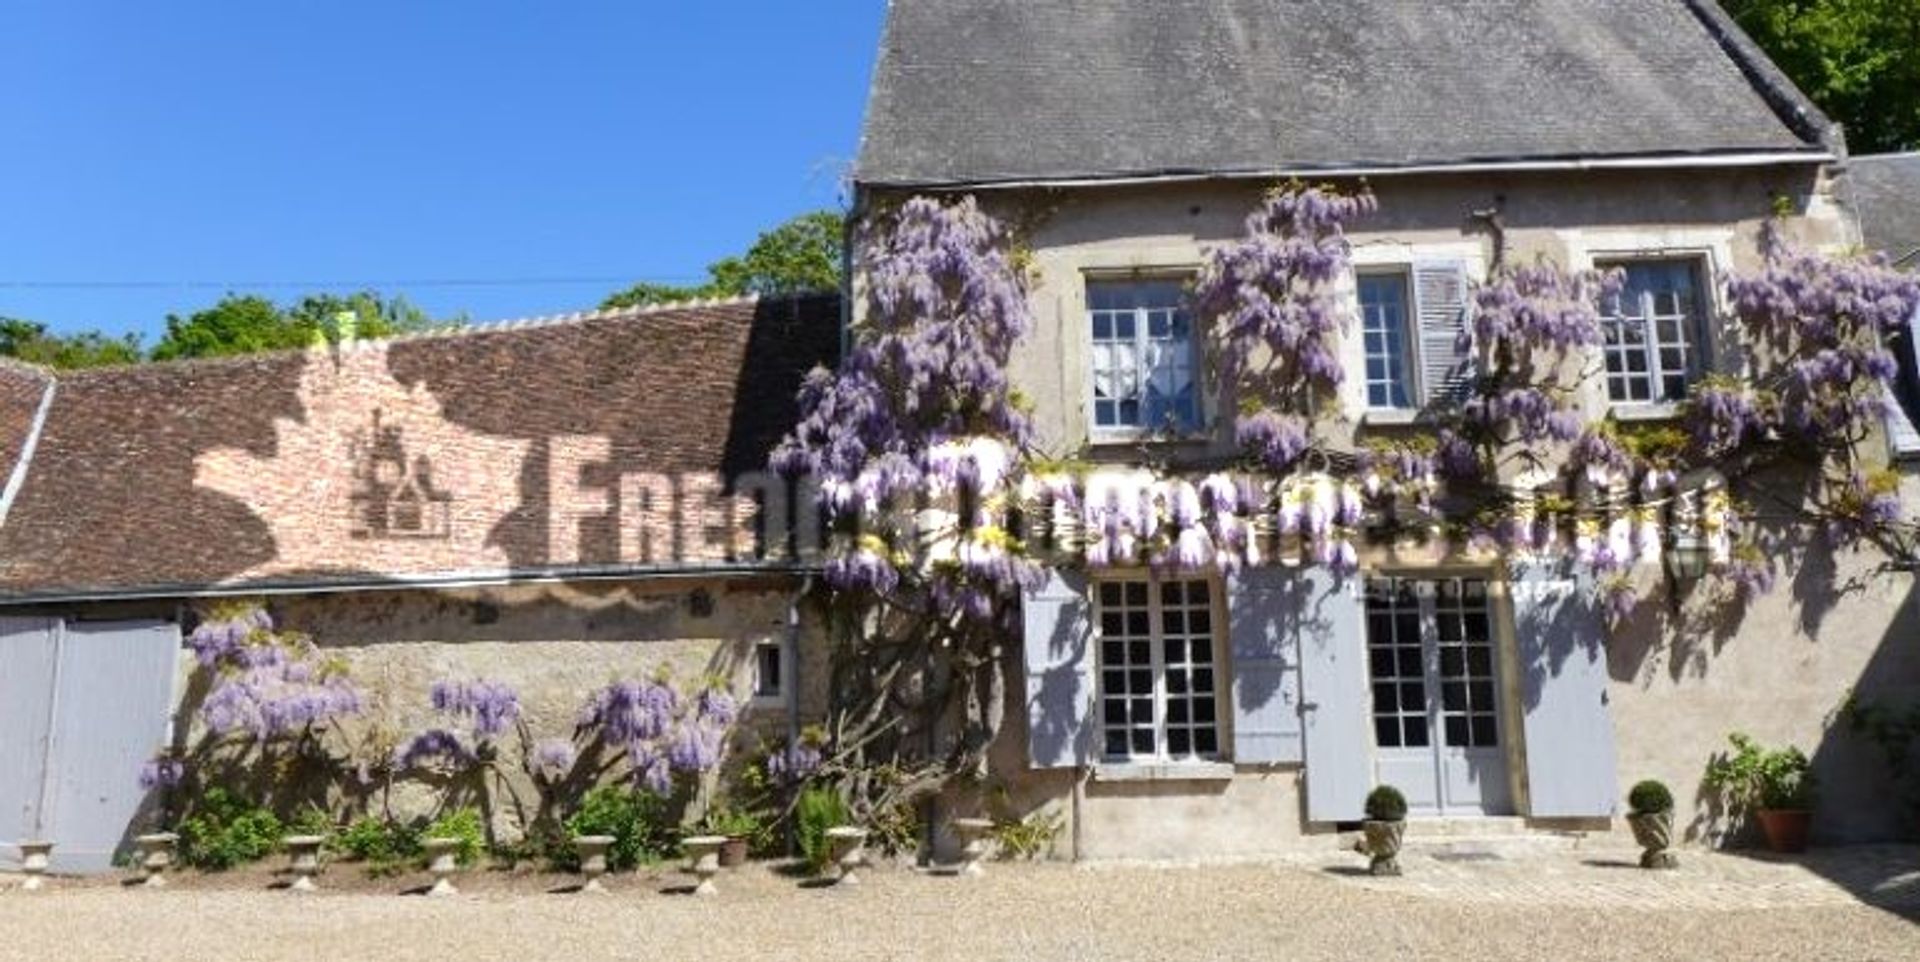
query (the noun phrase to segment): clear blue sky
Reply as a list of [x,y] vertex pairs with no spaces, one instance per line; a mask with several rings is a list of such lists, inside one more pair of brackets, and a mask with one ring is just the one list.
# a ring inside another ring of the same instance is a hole
[[[662,0],[507,2],[500,0],[273,2],[0,0],[0,314],[43,321],[56,330],[142,331],[151,345],[169,314],[216,302],[226,285],[291,301],[307,287],[250,288],[246,282],[570,278],[619,278],[617,282],[469,287],[387,284],[437,316],[463,312],[478,321],[587,309],[630,280],[694,281],[713,259],[744,248],[758,232],[804,210],[837,205],[854,154],[884,0]],[[79,282],[166,282],[158,287],[63,286]]]

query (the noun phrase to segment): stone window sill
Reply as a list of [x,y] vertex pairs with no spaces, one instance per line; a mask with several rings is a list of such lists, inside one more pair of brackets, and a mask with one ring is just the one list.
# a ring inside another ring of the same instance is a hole
[[1419,417],[1419,411],[1412,409],[1371,409],[1363,412],[1361,422],[1365,427],[1401,427],[1414,425]]
[[1094,769],[1094,780],[1105,782],[1201,782],[1230,780],[1234,774],[1234,766],[1227,762],[1180,762],[1155,764],[1112,763],[1096,765]]
[[1657,404],[1615,404],[1610,407],[1610,412],[1615,419],[1622,422],[1644,422],[1677,419],[1681,414],[1681,406],[1673,403],[1659,403]]

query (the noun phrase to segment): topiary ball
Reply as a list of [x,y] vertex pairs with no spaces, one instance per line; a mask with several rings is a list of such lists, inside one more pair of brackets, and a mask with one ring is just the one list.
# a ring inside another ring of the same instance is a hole
[[1667,786],[1658,780],[1648,779],[1635,784],[1630,791],[1628,798],[1632,814],[1650,814],[1673,811],[1674,803],[1673,797]]
[[1372,790],[1365,801],[1365,812],[1368,820],[1379,821],[1400,821],[1405,819],[1407,812],[1407,803],[1402,793],[1392,785],[1381,785]]

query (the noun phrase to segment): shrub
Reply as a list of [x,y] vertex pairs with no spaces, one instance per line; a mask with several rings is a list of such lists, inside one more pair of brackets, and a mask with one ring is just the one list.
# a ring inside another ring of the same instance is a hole
[[365,816],[354,821],[338,834],[333,843],[334,849],[349,858],[367,863],[370,871],[376,874],[388,874],[420,854],[419,833],[415,830],[374,816]]
[[[665,804],[658,796],[619,785],[604,785],[593,789],[583,798],[579,808],[565,823],[570,837],[601,835],[614,837],[615,841],[608,853],[609,868],[616,870],[627,870],[664,857],[674,844],[674,831],[665,818]],[[559,867],[570,870],[578,868],[578,855],[570,844],[556,851],[554,861]]]
[[183,820],[180,827],[182,860],[187,864],[199,868],[216,871],[259,860],[275,852],[281,845],[283,830],[279,819],[269,810],[237,797],[218,787],[208,789],[191,815]]
[[1382,821],[1400,821],[1405,819],[1407,812],[1407,804],[1403,795],[1396,787],[1389,785],[1380,785],[1371,791],[1365,801],[1365,812],[1367,820]]
[[1628,797],[1631,813],[1636,814],[1650,814],[1672,812],[1674,805],[1674,800],[1668,787],[1658,780],[1649,779],[1640,781],[1631,788]]
[[1064,826],[1064,817],[1058,812],[1043,810],[1033,812],[1021,818],[1006,818],[997,820],[991,833],[996,845],[997,858],[1004,860],[1033,859],[1051,854],[1058,836]]
[[486,849],[485,829],[479,811],[470,807],[462,807],[446,813],[428,826],[421,834],[422,839],[439,838],[457,838],[456,861],[464,866],[475,864]]
[[817,871],[825,868],[829,857],[829,849],[825,836],[827,829],[848,824],[852,820],[846,801],[830,786],[812,786],[803,791],[796,802],[796,840],[802,855],[810,867]]
[[1813,807],[1817,782],[1810,770],[1810,761],[1798,748],[1766,749],[1745,734],[1736,732],[1728,737],[1734,751],[1716,756],[1709,762],[1704,783],[1706,787],[1722,794],[1730,811],[1804,809]]

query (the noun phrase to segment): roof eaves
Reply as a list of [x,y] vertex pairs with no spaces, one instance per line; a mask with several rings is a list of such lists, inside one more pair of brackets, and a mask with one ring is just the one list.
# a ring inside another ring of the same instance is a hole
[[1845,156],[1844,131],[1812,102],[1761,49],[1716,0],[1685,0],[1687,6],[1766,103],[1794,134],[1811,144],[1818,144],[1837,156]]

